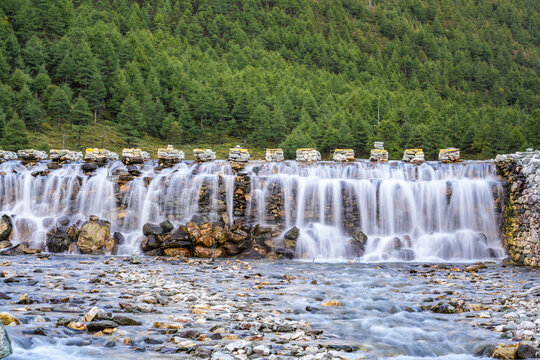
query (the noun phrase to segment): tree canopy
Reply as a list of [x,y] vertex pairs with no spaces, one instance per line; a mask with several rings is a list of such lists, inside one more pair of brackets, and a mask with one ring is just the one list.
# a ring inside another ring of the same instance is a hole
[[0,132],[6,122],[5,138],[11,119],[21,119],[29,132],[40,132],[44,123],[79,133],[96,122],[109,122],[124,134],[126,144],[134,144],[145,134],[181,143],[219,143],[224,135],[254,146],[282,146],[289,155],[295,146],[316,146],[325,154],[337,147],[350,147],[365,156],[374,140],[382,140],[395,157],[406,147],[423,147],[428,157],[436,157],[438,147],[460,147],[465,156],[483,158],[528,147],[539,147],[540,69],[540,2],[532,0],[466,0],[454,1],[416,0],[333,0],[325,1],[303,0],[160,0],[143,2],[131,0],[3,0],[0,5]]

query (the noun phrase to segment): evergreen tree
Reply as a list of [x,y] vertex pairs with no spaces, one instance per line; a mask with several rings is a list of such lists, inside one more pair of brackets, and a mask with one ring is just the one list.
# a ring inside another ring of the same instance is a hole
[[57,122],[57,128],[60,132],[63,122],[70,118],[70,100],[68,95],[65,89],[61,87],[57,87],[52,94],[49,100],[48,107],[48,113],[52,120]]
[[138,142],[143,135],[143,132],[145,128],[145,124],[140,107],[139,103],[132,95],[128,95],[122,104],[118,118],[122,130],[122,134],[129,148],[130,147]]
[[29,147],[29,141],[25,126],[23,121],[19,118],[17,114],[14,114],[11,120],[7,124],[5,128],[4,136],[2,141],[3,149],[10,151],[16,151],[21,149],[25,149]]

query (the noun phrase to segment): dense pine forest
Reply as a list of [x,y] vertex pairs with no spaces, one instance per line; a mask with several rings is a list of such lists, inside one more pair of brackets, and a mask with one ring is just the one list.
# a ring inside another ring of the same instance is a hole
[[254,148],[282,146],[289,157],[297,147],[314,146],[326,155],[335,147],[353,147],[361,157],[366,155],[374,140],[384,140],[392,158],[399,158],[404,148],[423,147],[430,158],[435,158],[438,147],[457,146],[469,158],[488,158],[498,153],[540,146],[540,5],[537,0],[323,0],[217,0],[213,1],[195,0],[1,0],[0,5],[0,133],[4,150],[38,145],[31,140],[40,134],[64,135],[77,147],[90,146],[87,134],[106,125],[127,146],[140,146],[149,138],[176,145],[217,144],[230,139]]

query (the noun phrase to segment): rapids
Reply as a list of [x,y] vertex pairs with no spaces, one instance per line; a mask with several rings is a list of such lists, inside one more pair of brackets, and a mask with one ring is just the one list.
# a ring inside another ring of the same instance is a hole
[[27,168],[16,160],[0,164],[0,212],[11,215],[14,220],[13,243],[28,242],[31,247],[44,247],[47,232],[54,224],[56,218],[66,214],[73,223],[93,215],[111,221],[111,232],[120,231],[128,240],[119,250],[119,254],[130,254],[138,250],[142,237],[142,226],[147,222],[158,222],[168,218],[176,225],[184,224],[194,217],[203,215],[207,221],[216,221],[224,211],[231,222],[239,216],[251,224],[277,224],[289,228],[295,226],[301,230],[296,250],[296,258],[311,260],[343,260],[351,257],[350,241],[353,230],[358,228],[369,238],[362,261],[466,261],[502,257],[504,253],[499,235],[499,213],[502,190],[491,162],[468,162],[453,164],[430,162],[417,166],[400,162],[377,164],[361,161],[344,164],[325,162],[307,165],[291,161],[276,163],[250,162],[242,172],[247,174],[252,181],[245,214],[236,214],[234,210],[235,173],[227,161],[216,161],[200,164],[185,162],[168,169],[157,171],[154,161],[138,167],[141,175],[121,187],[116,182],[115,172],[124,166],[120,161],[112,162],[87,176],[81,168],[82,163],[68,164],[59,169],[47,171],[47,161]]

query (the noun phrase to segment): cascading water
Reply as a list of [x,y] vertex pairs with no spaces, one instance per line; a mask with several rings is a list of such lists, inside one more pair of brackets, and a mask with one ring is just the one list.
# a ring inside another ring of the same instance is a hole
[[[344,164],[320,162],[310,165],[289,161],[281,163],[250,162],[244,171],[251,179],[251,188],[243,221],[252,224],[280,225],[285,230],[295,226],[301,230],[296,249],[296,257],[307,259],[342,259],[354,256],[354,249],[350,240],[354,231],[362,231],[368,238],[361,260],[370,261],[415,260],[419,261],[466,260],[503,256],[499,237],[496,199],[503,193],[495,175],[494,166],[489,162],[469,162],[454,164],[425,163],[419,166],[397,162],[382,164],[356,162]],[[12,243],[26,242],[35,247],[44,247],[47,232],[61,215],[69,216],[71,222],[86,220],[90,214],[111,221],[111,230],[123,233],[127,240],[119,249],[119,253],[129,254],[138,249],[142,238],[142,226],[148,222],[158,222],[167,218],[176,225],[183,224],[198,216],[205,220],[231,222],[235,219],[234,196],[236,175],[227,161],[216,161],[202,164],[181,163],[171,168],[157,171],[153,163],[139,166],[140,175],[123,185],[116,184],[114,173],[124,166],[119,162],[113,162],[89,175],[82,172],[81,163],[72,163],[46,173],[46,163],[26,167],[16,160],[0,164],[0,189],[1,211],[12,216],[14,225]]]
[[[498,230],[498,218],[495,199],[502,194],[502,188],[495,175],[494,166],[488,162],[473,162],[454,164],[425,163],[419,166],[397,162],[382,164],[359,162],[347,164],[323,163],[304,165],[294,162],[255,165],[249,169],[253,174],[252,202],[250,208],[256,223],[272,223],[281,217],[287,226],[298,226],[301,235],[296,248],[296,257],[308,259],[324,259],[349,258],[352,253],[351,234],[357,228],[367,235],[368,239],[362,259],[367,261],[404,260],[433,261],[452,259],[457,260],[468,260],[502,256],[504,252],[501,247]],[[268,205],[277,203],[282,206],[273,207]]]

